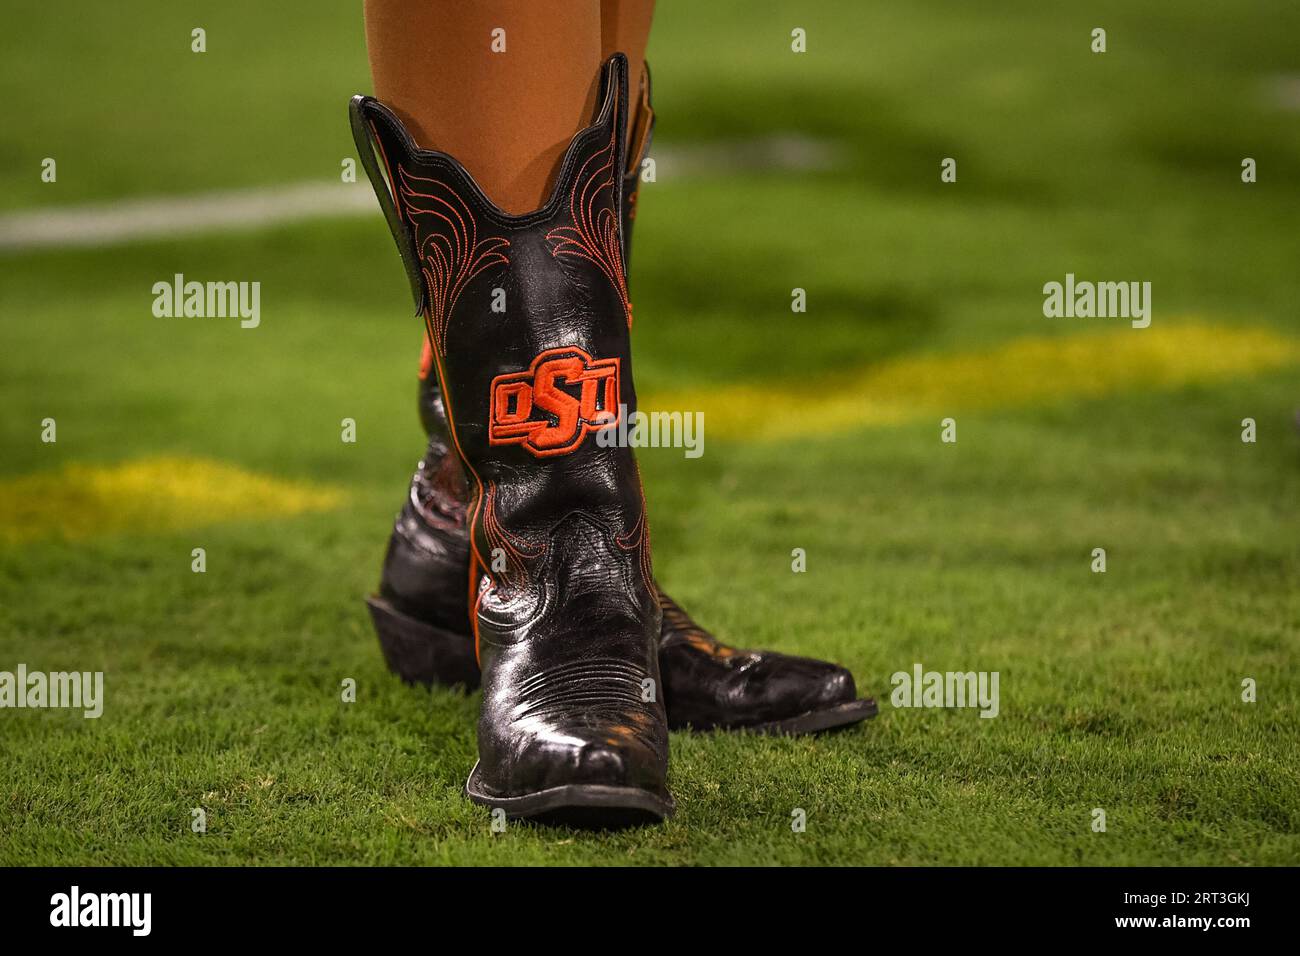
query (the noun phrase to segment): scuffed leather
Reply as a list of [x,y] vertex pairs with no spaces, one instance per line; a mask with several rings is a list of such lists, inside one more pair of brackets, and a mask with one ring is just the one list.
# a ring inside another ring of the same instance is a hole
[[[630,448],[601,448],[591,436],[568,454],[539,459],[520,445],[489,443],[489,398],[494,377],[523,370],[544,350],[569,346],[621,363],[621,402],[636,409],[619,220],[627,101],[626,59],[618,53],[604,65],[596,120],[571,143],[550,201],[531,215],[511,216],[496,208],[452,157],[417,148],[392,112],[367,97],[353,107],[364,115],[397,196],[396,208],[423,276],[424,313],[437,358],[441,391],[468,487],[467,528],[471,579],[460,587],[474,603],[469,616],[477,639],[484,695],[478,728],[480,785],[491,794],[513,797],[571,783],[638,787],[666,797],[668,742],[657,653],[661,614],[653,584],[641,482]],[[558,254],[559,242],[585,216],[598,224],[612,222],[612,245],[595,248],[592,257]],[[454,550],[455,526],[431,527],[440,545],[423,549],[429,578],[446,581],[437,569]],[[494,288],[504,290],[508,309],[502,314],[490,309]],[[397,591],[395,567],[385,565],[386,585]],[[427,457],[421,472],[439,473],[440,464]],[[428,510],[412,502],[411,516],[422,517]],[[452,513],[431,495],[438,515]]]

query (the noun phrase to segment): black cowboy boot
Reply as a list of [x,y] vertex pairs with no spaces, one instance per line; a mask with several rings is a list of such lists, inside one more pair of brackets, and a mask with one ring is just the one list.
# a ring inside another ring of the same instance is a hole
[[[627,104],[627,59],[616,54],[603,66],[596,118],[569,146],[550,201],[528,216],[507,215],[486,198],[463,167],[446,154],[417,148],[393,113],[369,97],[353,98],[353,132],[422,304],[451,443],[467,481],[468,575],[463,581],[482,676],[483,698],[478,730],[479,759],[465,788],[471,800],[516,816],[549,816],[587,824],[618,824],[664,818],[673,808],[666,784],[668,741],[657,654],[661,615],[653,582],[644,499],[632,450],[598,446],[594,433],[617,424],[620,405],[635,409],[620,213]],[[443,478],[440,460],[427,477],[435,500]],[[454,547],[429,566],[448,567]]]
[[[451,449],[441,395],[427,345],[420,372],[418,403],[429,446],[412,479],[408,499],[396,520],[384,564],[379,593],[367,601],[389,669],[410,683],[478,686],[464,579],[470,555],[464,515],[469,492],[460,466]],[[659,658],[670,728],[738,729],[785,734],[809,733],[854,724],[877,714],[875,701],[857,698],[853,677],[846,669],[826,662],[768,652],[743,651],[720,643],[661,591],[663,615]],[[630,159],[624,174],[622,208],[625,266],[630,257],[641,163],[649,147],[654,124],[648,70],[643,75],[630,141]]]

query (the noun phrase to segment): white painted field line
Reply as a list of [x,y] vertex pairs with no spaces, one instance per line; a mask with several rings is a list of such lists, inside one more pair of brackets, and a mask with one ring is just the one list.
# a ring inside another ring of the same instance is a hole
[[370,214],[378,209],[369,185],[325,181],[257,189],[234,190],[186,196],[146,198],[0,215],[0,251],[56,247],[95,247],[142,239],[169,238],[242,229],[331,216]]
[[[250,229],[310,219],[379,214],[370,185],[364,182],[351,184],[329,181],[315,181],[281,186],[166,197],[149,197],[86,205],[30,210],[0,215],[0,252],[67,247],[99,247],[134,241],[180,237]],[[809,173],[836,167],[841,154],[832,144],[791,134],[740,142],[703,143],[676,149],[655,149],[656,180],[671,181],[712,173],[772,170]]]

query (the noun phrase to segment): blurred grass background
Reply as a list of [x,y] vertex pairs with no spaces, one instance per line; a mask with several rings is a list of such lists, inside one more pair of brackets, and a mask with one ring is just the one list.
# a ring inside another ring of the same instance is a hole
[[[459,793],[473,760],[477,697],[409,691],[385,673],[360,598],[375,585],[388,527],[423,444],[412,401],[419,328],[380,215],[104,248],[0,253],[0,499],[0,515],[20,513],[24,478],[174,455],[342,490],[343,507],[273,520],[253,516],[179,527],[163,522],[100,534],[0,540],[0,668],[105,670],[109,701],[97,722],[64,712],[0,711],[0,863],[622,863],[1271,864],[1300,862],[1297,662],[1300,369],[1288,363],[1232,378],[968,411],[955,406],[959,443],[941,445],[935,416],[820,433],[778,442],[709,437],[702,460],[659,449],[642,453],[660,579],[726,640],[842,660],[882,702],[881,718],[847,734],[797,741],[674,734],[672,780],[680,812],[666,827],[609,836],[515,826],[499,837]],[[1188,322],[1299,339],[1300,8],[1289,2],[1098,4],[1066,11],[1034,3],[662,3],[651,44],[660,148],[667,152],[793,133],[832,147],[838,162],[822,171],[703,168],[644,187],[633,262],[638,388],[645,400],[747,384],[818,390],[897,360],[961,356],[1035,336],[1070,337],[1127,328],[1123,321],[1043,319],[1041,285],[1065,277],[1153,282],[1152,336]],[[6,8],[0,75],[14,109],[0,133],[0,212],[334,178],[353,149],[343,113],[348,95],[369,89],[359,3],[304,10],[250,3],[13,3]],[[891,709],[889,675],[919,661],[928,669],[1000,671],[1002,715]],[[150,286],[174,275],[262,282],[262,324],[153,318]],[[1088,573],[1091,548],[1108,548],[1108,574]],[[207,808],[209,833],[190,833],[190,808]],[[942,157],[958,158],[958,183],[939,183]],[[791,548],[808,550],[808,574],[790,574]],[[1240,183],[1242,157],[1259,161],[1259,183]],[[343,677],[359,681],[357,704],[338,702]],[[358,421],[357,445],[338,441],[342,417]],[[789,53],[794,26],[808,30],[808,54]],[[1259,703],[1239,702],[1242,678],[1258,680]],[[191,548],[208,550],[207,574],[189,572]],[[808,313],[789,312],[794,286],[808,289]],[[1259,420],[1259,443],[1239,441],[1245,416]],[[1095,26],[1108,30],[1108,53],[1088,52]],[[58,420],[58,444],[40,442],[42,418]],[[189,52],[193,27],[207,29],[207,54]],[[808,810],[808,832],[790,833],[792,808]],[[58,183],[39,181],[45,156],[58,159]],[[1108,833],[1090,831],[1092,808],[1107,809]],[[1049,363],[1023,369],[1025,378],[1053,376]]]

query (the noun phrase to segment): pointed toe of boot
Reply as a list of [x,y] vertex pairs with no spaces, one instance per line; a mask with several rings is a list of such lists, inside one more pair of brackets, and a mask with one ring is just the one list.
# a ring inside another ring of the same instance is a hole
[[848,669],[825,661],[770,652],[752,652],[730,648],[698,631],[688,639],[675,640],[663,650],[663,670],[670,682],[667,691],[670,726],[675,728],[747,730],[760,733],[789,735],[812,733],[855,724],[878,713],[874,700],[858,698],[855,680]]
[[774,705],[780,710],[797,713],[835,706],[856,699],[856,685],[851,672],[841,666],[815,659],[772,654],[763,656],[769,658],[770,680]]
[[857,723],[877,714],[877,705],[873,699],[858,699],[855,679],[846,668],[821,660],[765,652],[754,655],[757,659],[748,672],[742,688],[737,691],[736,699],[761,718],[754,721],[749,729],[770,734],[800,734],[832,729]]

